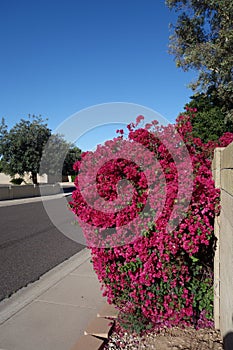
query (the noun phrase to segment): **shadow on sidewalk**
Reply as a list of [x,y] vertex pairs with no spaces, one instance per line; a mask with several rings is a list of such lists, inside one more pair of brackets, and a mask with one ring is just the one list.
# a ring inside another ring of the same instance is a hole
[[225,335],[227,336],[224,336],[223,341],[224,350],[232,350],[233,348],[233,332],[230,332]]

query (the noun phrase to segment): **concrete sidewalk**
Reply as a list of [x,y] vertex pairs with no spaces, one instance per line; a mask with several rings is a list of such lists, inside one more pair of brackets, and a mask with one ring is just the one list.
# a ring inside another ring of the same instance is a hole
[[101,296],[100,285],[90,262],[90,250],[84,249],[40,278],[40,280],[19,291],[10,298],[0,303],[0,350],[70,350],[84,331],[91,319],[96,316],[97,312],[105,303],[105,299]]

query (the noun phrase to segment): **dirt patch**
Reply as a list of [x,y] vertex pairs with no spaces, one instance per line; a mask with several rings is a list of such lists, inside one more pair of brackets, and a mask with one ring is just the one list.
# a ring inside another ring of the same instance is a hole
[[126,332],[122,334],[117,331],[114,331],[104,349],[107,350],[223,350],[223,344],[220,336],[220,332],[213,329],[203,329],[197,330],[191,327],[184,328],[174,327],[168,329],[164,329],[158,333],[152,332],[143,337],[141,337]]

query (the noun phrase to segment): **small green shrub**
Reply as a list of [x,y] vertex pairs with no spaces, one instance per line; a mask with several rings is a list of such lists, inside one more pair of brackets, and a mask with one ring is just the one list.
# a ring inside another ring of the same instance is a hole
[[19,177],[20,178],[13,178],[10,182],[15,185],[21,185],[22,183],[23,181],[24,183],[24,179]]
[[71,179],[73,183],[74,182],[77,175],[71,175]]

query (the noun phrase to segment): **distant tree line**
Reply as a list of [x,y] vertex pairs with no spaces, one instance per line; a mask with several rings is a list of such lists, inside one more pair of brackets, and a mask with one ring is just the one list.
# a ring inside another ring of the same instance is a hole
[[[80,159],[81,151],[78,147],[66,141],[62,135],[52,133],[48,126],[46,121],[41,116],[29,115],[27,119],[22,119],[12,127],[9,131],[4,118],[2,118],[0,126],[0,171],[13,177],[17,174],[22,176],[26,173],[30,173],[33,184],[37,184],[37,174],[42,175],[41,171],[54,178],[58,178],[62,175],[74,175],[73,165],[76,160]],[[42,153],[46,151],[46,155]]]

